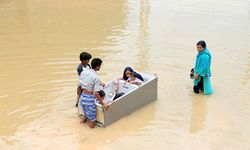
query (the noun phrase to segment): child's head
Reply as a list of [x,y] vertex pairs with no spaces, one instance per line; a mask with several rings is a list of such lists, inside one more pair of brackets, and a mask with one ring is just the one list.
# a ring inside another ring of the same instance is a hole
[[83,65],[87,65],[88,64],[90,59],[92,58],[91,54],[90,54],[86,52],[82,52],[79,57],[81,62]]
[[102,60],[99,58],[93,58],[91,62],[91,65],[92,69],[93,69],[97,71],[99,71],[101,67],[102,63]]
[[136,73],[134,72],[132,72],[130,76],[131,80],[135,80],[136,78]]
[[104,99],[105,95],[105,92],[102,90],[101,90],[98,92],[101,98]]

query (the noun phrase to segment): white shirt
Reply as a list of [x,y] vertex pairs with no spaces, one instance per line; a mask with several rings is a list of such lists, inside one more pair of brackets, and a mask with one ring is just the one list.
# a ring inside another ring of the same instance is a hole
[[100,91],[101,89],[100,84],[100,82],[101,84],[100,79],[97,74],[95,70],[91,69],[86,70],[82,71],[79,77],[79,85],[84,89],[91,91]]

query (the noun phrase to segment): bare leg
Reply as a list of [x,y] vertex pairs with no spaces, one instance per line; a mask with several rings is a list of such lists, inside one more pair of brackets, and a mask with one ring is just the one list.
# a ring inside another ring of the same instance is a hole
[[78,105],[80,97],[81,96],[77,95],[77,99],[76,104],[75,106],[78,107]]
[[74,106],[78,107],[78,105],[80,97],[82,91],[81,86],[78,86],[77,89],[77,98],[76,105]]
[[88,124],[90,128],[94,128],[95,126],[94,121],[90,121],[89,119]]
[[88,118],[84,115],[80,122],[80,124],[86,123],[87,119]]

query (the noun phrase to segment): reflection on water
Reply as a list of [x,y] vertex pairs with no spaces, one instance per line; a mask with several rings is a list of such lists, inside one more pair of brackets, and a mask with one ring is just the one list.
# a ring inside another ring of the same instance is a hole
[[[80,149],[84,149],[86,148],[88,149],[101,147],[107,144],[108,145],[117,139],[121,137],[133,134],[139,131],[143,130],[146,124],[150,124],[151,121],[155,119],[155,108],[154,103],[152,104],[146,105],[143,109],[139,109],[139,110],[133,113],[133,115],[130,115],[114,123],[107,127],[105,127],[105,130],[101,129],[97,129],[97,132],[95,133],[95,137],[92,137],[94,133],[86,133],[87,128],[89,127],[85,126],[84,125],[85,131],[81,131],[81,139],[87,141],[80,144]],[[149,112],[151,113],[145,113],[145,111]]]
[[[0,19],[0,43],[1,47],[0,54],[0,71],[1,69],[0,80],[1,83],[0,90],[1,101],[0,118],[6,122],[0,124],[0,129],[0,134],[7,135],[13,134],[17,128],[25,123],[40,117],[49,112],[54,106],[50,104],[57,98],[63,98],[64,93],[70,93],[69,97],[72,99],[74,92],[72,90],[76,84],[76,67],[79,60],[78,56],[82,49],[89,49],[93,55],[101,57],[109,51],[96,48],[104,43],[115,44],[115,38],[108,38],[113,36],[122,34],[121,30],[125,24],[122,19],[127,15],[123,11],[124,6],[122,1],[112,3],[108,1],[102,2],[89,3],[86,1],[64,2],[62,1],[55,6],[52,1],[12,1],[6,2],[1,8]],[[98,7],[98,13],[93,9]],[[109,5],[106,7],[102,6]]]
[[150,46],[148,41],[150,36],[149,29],[148,20],[150,12],[150,5],[148,0],[141,0],[140,3],[139,21],[139,32],[138,41],[137,39],[138,44],[137,48],[139,52],[137,55],[138,55],[139,62],[137,66],[138,69],[141,70],[148,67],[149,55]]
[[[51,0],[33,1],[1,0],[0,5],[0,119],[0,149],[73,149],[128,149],[191,149],[213,150],[230,149],[249,149],[250,135],[249,71],[250,38],[249,34],[250,24],[249,20],[250,5],[248,0],[206,0],[201,3],[193,0],[183,1],[159,0],[118,0],[93,1],[89,0],[57,1]],[[158,87],[158,100],[154,103],[150,104],[105,128],[90,129],[85,125],[80,125],[75,106],[77,76],[76,69],[79,62],[79,53],[86,49],[95,57],[101,57],[104,63],[99,73],[102,81],[107,82],[121,75],[124,67],[130,66],[141,72],[155,73],[159,76]],[[192,82],[189,78],[189,71],[193,64],[196,53],[195,43],[201,39],[205,39],[212,54],[212,82],[215,92],[212,96],[194,95],[192,91]]]
[[189,131],[190,133],[194,133],[198,132],[198,131],[203,129],[205,124],[205,119],[207,112],[207,108],[206,101],[207,101],[206,97],[198,95],[192,95],[192,98],[191,119]]

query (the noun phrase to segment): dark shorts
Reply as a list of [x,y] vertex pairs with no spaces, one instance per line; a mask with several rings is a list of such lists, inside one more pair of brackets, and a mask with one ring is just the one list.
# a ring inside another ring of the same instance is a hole
[[116,93],[116,94],[113,100],[115,100],[124,95],[126,93],[120,92]]
[[203,77],[201,77],[201,79],[199,83],[195,86],[193,87],[193,91],[198,94],[200,89],[202,92],[204,90],[203,85]]

